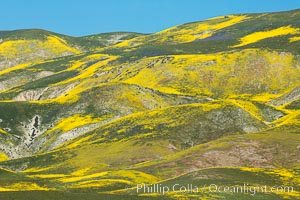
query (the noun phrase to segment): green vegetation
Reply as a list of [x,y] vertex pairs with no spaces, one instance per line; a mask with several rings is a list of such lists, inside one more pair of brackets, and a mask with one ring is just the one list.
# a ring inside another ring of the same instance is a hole
[[[10,31],[0,31],[0,139],[0,199],[179,199],[287,199],[299,199],[300,179],[299,153],[300,149],[300,112],[299,108],[300,64],[299,48],[300,36],[300,10],[275,13],[229,15],[177,26],[152,34],[117,32],[78,37],[73,37],[37,29]],[[190,184],[201,186],[212,184],[234,186],[248,184],[252,186],[265,185],[270,188],[275,185],[293,186],[295,191],[291,193],[278,192],[272,193],[260,192],[254,195],[242,193],[211,193],[205,192],[181,193],[177,190],[166,195],[158,194],[136,194],[136,184],[162,184],[171,187],[175,184],[185,185]]]

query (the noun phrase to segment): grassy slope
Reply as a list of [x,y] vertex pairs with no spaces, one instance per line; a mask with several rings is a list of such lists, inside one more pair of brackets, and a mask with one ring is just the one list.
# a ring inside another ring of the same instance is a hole
[[1,41],[0,46],[0,69],[6,69],[11,67],[15,67],[21,64],[29,63],[31,65],[47,59],[79,54],[86,52],[93,51],[100,48],[120,42],[129,38],[133,38],[141,34],[135,33],[118,33],[123,35],[120,39],[118,36],[117,41],[113,40],[116,33],[112,33],[100,34],[92,36],[80,37],[73,37],[65,35],[55,33],[48,31],[37,29],[23,29],[25,30],[8,31],[4,31],[0,32]]
[[[177,26],[155,34],[143,35],[132,33],[110,33],[76,38],[39,30],[25,30],[9,32],[0,32],[0,37],[7,41],[18,41],[10,45],[16,56],[20,54],[25,58],[17,63],[35,62],[0,71],[0,80],[5,86],[0,89],[1,123],[0,136],[5,145],[20,145],[12,135],[23,135],[25,130],[20,127],[20,122],[27,123],[36,115],[42,116],[42,134],[35,140],[37,144],[33,149],[23,149],[27,155],[40,151],[37,155],[1,162],[1,166],[18,171],[18,173],[2,170],[0,190],[41,190],[35,192],[37,196],[72,198],[79,198],[82,193],[88,193],[87,198],[94,198],[99,191],[107,192],[120,189],[143,182],[151,184],[171,178],[162,183],[170,184],[178,181],[182,183],[193,182],[201,184],[210,180],[222,185],[226,182],[240,184],[246,179],[251,183],[264,184],[299,184],[298,162],[299,158],[299,115],[297,89],[300,83],[299,70],[299,23],[300,11],[250,15],[233,15]],[[77,131],[82,127],[82,134],[58,144],[57,140],[69,131]],[[33,55],[31,50],[24,50],[24,46],[32,45],[39,49],[45,49],[51,53],[45,55]],[[256,199],[282,199],[284,194],[257,194]],[[129,198],[122,190],[116,194],[101,194],[98,198]],[[7,198],[12,196],[19,198],[24,197],[30,193],[0,193],[0,197]],[[227,194],[215,195],[205,194],[204,197],[214,199],[219,198],[232,199],[233,195]],[[78,54],[83,51],[90,51],[84,54],[63,57],[45,61],[44,59],[73,54]],[[30,94],[43,92],[40,101]],[[19,100],[25,96],[25,102],[11,102],[12,99]],[[76,197],[72,196],[68,191],[79,192]],[[240,194],[238,198],[247,200],[248,196]],[[297,198],[297,193],[289,195],[289,199]],[[7,53],[3,48],[0,52],[5,57]],[[182,198],[177,194],[170,194],[174,198]],[[257,176],[261,177],[258,182],[252,180]],[[60,192],[44,191],[49,189],[59,190]],[[28,60],[29,55],[33,56],[35,60]],[[99,124],[89,129],[90,124]],[[210,169],[201,169],[208,167],[221,167]],[[259,132],[265,130],[261,133],[243,133],[250,132]],[[6,131],[7,126],[13,131]],[[254,167],[263,168],[256,171]],[[251,168],[235,168],[247,166]],[[65,187],[67,191],[60,191]],[[8,158],[1,155],[4,160]]]
[[[212,53],[250,48],[255,48],[270,49],[278,51],[287,51],[295,53],[299,52],[297,45],[299,44],[299,40],[293,40],[290,38],[298,37],[299,33],[297,29],[299,28],[299,10],[293,10],[295,11],[276,13],[235,15],[223,16],[204,21],[185,24],[170,28],[158,33],[152,35],[148,35],[132,39],[116,45],[117,46],[106,49],[108,52],[115,53],[121,53],[115,48],[126,49],[132,53],[137,58],[148,56],[179,54]],[[249,43],[245,45],[234,47],[237,45],[241,44],[241,39],[256,32],[262,32],[262,35],[253,35]],[[290,31],[278,31],[274,34],[269,34],[269,31],[275,30],[282,27],[289,27],[289,26],[295,29]],[[124,55],[127,60],[129,56]]]

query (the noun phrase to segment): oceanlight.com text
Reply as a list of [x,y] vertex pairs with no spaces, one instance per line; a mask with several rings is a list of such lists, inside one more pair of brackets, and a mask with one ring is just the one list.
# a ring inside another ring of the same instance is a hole
[[199,186],[191,184],[182,185],[182,184],[165,185],[161,184],[149,184],[151,185],[143,184],[136,184],[136,193],[140,194],[141,193],[148,194],[155,193],[162,194],[166,194],[170,192],[183,193],[242,193],[252,195],[252,196],[258,193],[293,193],[294,191],[293,186],[280,186],[276,185],[272,186],[262,185],[251,185],[247,184],[239,185],[233,185],[229,186],[225,185],[211,184]]

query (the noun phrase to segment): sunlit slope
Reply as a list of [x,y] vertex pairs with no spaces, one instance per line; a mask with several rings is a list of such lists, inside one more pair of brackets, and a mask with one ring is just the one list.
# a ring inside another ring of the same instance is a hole
[[[153,177],[143,173],[131,170],[112,172],[106,172],[97,174],[100,179],[92,181],[90,176],[85,176],[72,178],[73,184],[69,182],[69,192],[61,191],[55,189],[53,178],[47,177],[41,178],[38,184],[30,188],[21,186],[30,185],[31,181],[38,180],[37,176],[32,175],[28,175],[26,181],[18,185],[1,185],[2,193],[5,189],[6,192],[1,194],[2,199],[8,199],[13,196],[19,199],[25,199],[33,195],[36,197],[43,197],[44,199],[63,198],[81,199],[84,198],[93,199],[97,198],[110,199],[172,199],[181,199],[206,198],[214,200],[221,199],[230,199],[238,197],[239,199],[255,198],[270,200],[277,199],[295,199],[299,198],[298,186],[291,188],[286,188],[290,192],[280,192],[280,190],[272,193],[263,191],[257,188],[255,191],[249,187],[266,186],[268,192],[273,186],[281,186],[296,185],[299,183],[297,179],[290,177],[295,177],[299,175],[299,171],[295,170],[288,170],[283,168],[279,169],[270,169],[266,170],[262,168],[249,168],[243,167],[239,168],[208,168],[199,170],[157,183],[172,188],[175,184],[179,184],[179,186],[192,187],[190,192],[180,192],[179,188],[175,187],[175,191],[171,191],[166,194],[154,194],[145,193],[141,190],[137,194],[133,179],[145,180]],[[241,187],[245,184],[249,190],[242,192],[233,192],[223,193],[215,192],[213,186],[209,187],[212,184],[219,186]],[[59,178],[61,182],[71,181],[71,178]],[[42,184],[44,188],[38,186]],[[114,187],[119,189],[114,191]],[[210,188],[213,192],[208,192]],[[36,188],[36,191],[30,189]],[[197,187],[198,191],[194,188]]]
[[[236,106],[220,102],[221,103],[209,103],[191,104],[179,106],[172,106],[154,111],[140,112],[113,120],[110,122],[92,130],[65,144],[58,146],[62,151],[75,148],[75,150],[80,147],[93,149],[97,151],[97,146],[102,145],[107,146],[106,142],[116,147],[126,141],[135,140],[145,141],[136,143],[137,148],[145,148],[149,150],[154,149],[153,157],[159,156],[155,149],[165,149],[161,152],[169,152],[178,151],[189,148],[198,144],[207,142],[226,135],[242,133],[256,132],[269,127],[265,124],[257,119],[241,108]],[[61,134],[67,134],[68,129],[76,128],[74,127],[82,125],[80,121],[75,122],[71,119],[81,118],[87,123],[98,119],[87,116],[73,115],[60,121],[51,129],[44,134],[47,136],[57,130],[66,131]],[[135,157],[139,151],[126,156],[125,163],[130,162],[129,156]],[[114,162],[113,158],[105,154],[97,155],[96,153],[95,156],[107,156],[107,162]],[[141,162],[139,158],[135,158],[132,162]],[[112,151],[112,148],[107,148],[108,151]],[[140,154],[142,157],[148,155]],[[85,150],[80,153],[87,153]],[[91,162],[86,164],[94,165]],[[51,140],[46,141],[51,144]],[[133,147],[130,151],[135,151]],[[102,114],[102,118],[106,116]],[[78,164],[85,164],[79,162]],[[63,127],[60,126],[64,123]],[[119,157],[120,155],[114,154]]]
[[[44,61],[40,61],[37,63],[30,63],[18,65],[1,71],[0,73],[1,87],[1,91],[6,93],[13,89],[19,86],[24,87],[17,90],[21,93],[24,90],[37,89],[37,90],[41,88],[45,89],[46,86],[72,78],[79,75],[81,71],[84,72],[84,70],[96,63],[104,60],[108,60],[109,56],[104,54],[87,53],[84,54],[59,58],[51,59]],[[36,100],[33,95],[30,99],[22,98],[18,100]],[[7,97],[13,99],[13,95],[12,97]],[[103,63],[100,64],[104,65]]]
[[[289,54],[280,57],[275,53],[252,51],[247,51],[228,55],[228,59],[224,54],[208,55],[195,55],[160,57],[151,57],[132,64],[109,63],[114,57],[101,54],[94,54],[51,61],[37,65],[29,66],[28,70],[20,69],[1,75],[8,80],[14,83],[16,73],[31,74],[27,80],[19,76],[20,80],[27,81],[24,85],[3,91],[1,97],[6,100],[24,101],[29,100],[34,103],[3,103],[2,130],[9,134],[2,134],[3,140],[13,142],[5,147],[5,153],[11,158],[29,155],[39,151],[48,151],[112,120],[136,112],[154,109],[171,105],[210,101],[219,98],[223,99],[228,98],[226,104],[238,106],[255,118],[265,123],[275,122],[271,126],[284,123],[288,120],[293,123],[289,118],[294,115],[294,111],[281,110],[270,105],[263,105],[268,101],[280,96],[289,87],[294,88],[297,84],[297,68],[291,67],[296,65],[293,55]],[[246,81],[252,68],[248,65],[254,55],[259,60],[263,60],[260,66],[270,67],[271,70],[264,70],[265,76],[256,77],[259,72],[253,74],[254,81],[250,83]],[[286,65],[292,65],[287,74],[281,73],[276,76],[275,71],[281,65],[283,73]],[[223,84],[226,77],[240,84],[229,84],[229,89]],[[237,61],[238,56],[245,56],[244,62],[245,70],[239,69],[241,61]],[[38,77],[39,72],[45,74],[46,70],[52,74],[45,77]],[[32,127],[36,118],[39,122],[39,128]],[[38,78],[36,81],[30,82],[34,75]],[[207,76],[202,74],[207,69]],[[13,113],[8,116],[4,113]],[[211,62],[212,66],[206,65]],[[295,79],[290,75],[294,74]],[[232,72],[232,68],[237,70]]]
[[22,31],[13,31],[1,32],[0,36],[1,40],[0,45],[0,69],[4,69],[15,66],[19,64],[30,62],[37,62],[49,58],[59,57],[64,56],[77,54],[82,53],[80,49],[69,43],[63,38],[56,34],[49,32],[41,30],[24,30]]
[[268,51],[255,49],[256,50],[247,50],[235,52],[224,52],[216,54],[194,55],[170,55],[166,57],[151,57],[143,59],[136,63],[132,64],[126,72],[121,74],[119,80],[127,83],[138,84],[165,92],[171,93],[191,95],[205,95],[218,98],[244,94],[250,95],[267,94],[280,94],[288,88],[292,88],[298,86],[300,82],[298,63],[297,59],[293,54],[272,52]]
[[[77,126],[73,125],[72,130],[84,124],[90,124],[97,123],[103,120],[101,115],[94,116],[93,109],[118,118],[139,111],[149,110],[172,105],[192,103],[202,101],[223,99],[228,104],[238,106],[260,121],[276,126],[283,123],[291,117],[296,116],[297,112],[285,108],[281,105],[274,104],[264,105],[299,86],[299,63],[297,55],[292,52],[285,52],[255,48],[251,49],[240,49],[269,38],[287,37],[293,35],[288,44],[297,42],[297,24],[295,20],[298,16],[298,11],[291,11],[292,15],[289,25],[285,25],[277,18],[287,16],[287,13],[277,13],[250,15],[231,15],[178,26],[150,35],[142,35],[131,33],[113,33],[85,37],[85,39],[102,39],[113,43],[120,43],[108,48],[104,48],[100,51],[119,50],[123,48],[124,52],[128,53],[127,57],[123,54],[117,55],[99,53],[95,52],[82,54],[76,51],[74,40],[69,37],[39,30],[29,30],[6,32],[0,32],[3,39],[1,45],[5,44],[6,40],[16,41],[21,38],[21,42],[36,40],[44,44],[49,38],[53,43],[58,42],[56,46],[79,55],[43,61],[34,61],[9,68],[0,72],[1,88],[0,99],[6,101],[33,101],[28,105],[51,106],[64,107],[64,104],[76,105],[77,111],[62,116],[48,119],[55,121],[52,127],[39,131],[43,133],[60,130],[55,125],[64,126],[77,120],[88,121]],[[129,49],[133,46],[142,49],[150,40],[152,44],[164,43],[177,45],[206,40],[211,41],[213,36],[228,29],[239,30],[239,36],[232,32],[235,39],[239,38],[235,47],[231,46],[234,51],[223,51],[218,53],[198,54],[187,54],[183,51],[175,53],[183,55],[153,56],[139,59],[134,52]],[[24,131],[10,122],[0,127],[3,137],[7,132],[20,136]],[[257,30],[264,25],[267,30],[256,31],[243,29],[248,23],[261,22],[256,26]],[[112,94],[105,97],[107,107],[100,105],[104,101],[101,88],[111,88]],[[91,101],[84,97],[88,95],[95,102],[102,102],[91,107]],[[266,23],[260,21],[272,21],[272,27],[268,27]],[[130,39],[123,42],[119,41],[111,42],[115,38],[121,40]],[[129,56],[134,57],[135,61],[125,59]],[[27,52],[22,48],[15,48],[23,53]],[[131,45],[132,41],[138,41],[138,45]],[[118,89],[123,90],[123,94],[117,94]],[[117,101],[107,103],[110,98]],[[3,52],[9,55],[8,51],[4,48]],[[44,116],[40,112],[39,116],[42,120]],[[35,116],[31,115],[29,119],[33,120]],[[19,105],[12,102],[8,105]],[[61,129],[67,132],[72,129]],[[148,94],[143,98],[141,94]],[[129,46],[125,45],[128,40]],[[153,37],[153,41],[148,39]],[[297,100],[297,96],[292,99]],[[169,99],[165,101],[165,97]]]
[[151,39],[147,43],[153,42],[157,43],[161,42],[178,43],[186,43],[211,37],[215,32],[224,28],[229,27],[235,24],[240,23],[248,19],[247,15],[229,15],[231,16],[213,18],[202,22],[197,22],[176,26],[151,35],[132,39],[118,44],[115,46],[122,47],[134,47],[143,44],[146,40]]
[[[176,26],[153,34],[143,34],[123,32],[109,33],[80,37],[72,37],[40,30],[0,31],[0,38],[0,119],[0,200],[4,191],[17,198],[34,191],[37,197],[68,195],[86,193],[92,198],[115,199],[138,199],[134,189],[123,189],[133,187],[140,183],[152,184],[157,183],[171,184],[177,182],[184,184],[189,183],[242,184],[246,182],[271,186],[275,184],[299,186],[300,76],[299,44],[300,40],[300,10],[286,12],[274,13],[230,15]],[[184,199],[197,198],[216,199],[249,198],[242,194],[185,194],[171,193],[166,196],[140,196],[141,199]],[[288,195],[280,193],[257,194],[257,199],[297,199],[300,194],[296,192]],[[71,198],[83,199],[79,195]]]
[[[111,42],[112,46],[98,49],[107,55],[116,54],[119,58],[117,62],[104,69],[94,69],[93,74],[97,80],[104,82],[119,81],[136,84],[164,92],[191,95],[207,95],[212,96],[252,93],[281,93],[284,88],[297,87],[299,78],[299,61],[292,48],[297,46],[299,31],[297,20],[299,16],[299,10],[287,12],[250,15],[231,15],[209,19],[205,21],[186,24],[174,27],[155,34],[143,35],[132,33],[111,33],[84,37],[81,39],[100,40]],[[30,64],[13,67],[13,71],[1,72],[1,90],[10,89],[17,84],[23,85],[34,80],[49,76],[47,79],[71,80],[52,85],[67,88],[74,87],[76,71],[83,69],[84,65],[88,63],[85,58],[73,58],[69,61],[65,58],[60,61],[41,63],[37,67]],[[73,48],[72,39],[67,37],[48,32],[42,34],[36,30],[32,31],[26,30],[12,34],[11,38],[17,38],[24,34],[28,39],[21,42],[36,38],[46,41],[49,37],[62,43],[71,44],[62,49]],[[31,86],[26,85],[20,88],[15,88],[11,91],[5,91],[5,95],[1,95],[1,99],[36,100],[38,95],[33,94],[30,98],[23,98],[28,93],[37,93],[31,90]],[[193,50],[179,50],[180,45],[190,45],[197,45]],[[32,84],[39,85],[39,93],[43,92],[45,88],[39,81]],[[119,40],[129,39],[114,45],[112,40],[119,37]],[[210,48],[211,44],[217,46],[219,53]],[[166,58],[148,56],[169,54]],[[224,46],[223,43],[233,40],[237,41]],[[5,42],[5,36],[13,33],[4,33],[2,46]],[[228,37],[218,37],[222,33],[229,35]],[[129,64],[125,61],[133,59],[136,61]],[[280,48],[269,46],[279,44]],[[147,49],[149,45],[155,47],[154,49]],[[57,70],[57,63],[63,68]],[[202,47],[198,45],[202,42],[206,42]],[[254,50],[242,50],[249,47]],[[48,66],[46,70],[42,70],[43,66]],[[145,56],[149,58],[136,59]],[[20,48],[23,54],[27,53]],[[281,19],[289,17],[286,21]],[[4,53],[9,54],[5,49]],[[63,70],[64,67],[69,69]],[[253,27],[248,29],[245,27]]]
[[294,10],[294,11],[274,13],[232,15],[222,16],[202,21],[185,24],[173,27],[151,35],[141,36],[118,44],[113,47],[108,48],[109,52],[121,52],[117,49],[121,49],[132,52],[136,56],[140,57],[152,55],[156,55],[202,53],[208,53],[225,51],[238,49],[253,48],[268,48],[274,50],[279,50],[295,52],[299,52],[297,47],[299,44],[300,26],[299,22],[300,10]]
[[[11,70],[0,75],[0,79],[2,83],[2,90],[0,97],[3,100],[44,100],[51,99],[68,94],[71,102],[75,93],[79,93],[91,87],[100,84],[111,82],[123,83],[139,85],[146,88],[150,88],[164,93],[216,98],[224,98],[233,97],[239,95],[252,97],[261,95],[265,96],[266,100],[278,97],[290,88],[295,88],[299,86],[300,75],[299,62],[298,57],[291,53],[254,49],[231,52],[226,52],[211,54],[175,55],[150,57],[141,59],[131,63],[123,62],[121,58],[105,54],[91,54],[51,61],[35,65],[24,66],[20,69]],[[83,84],[82,80],[86,80]]]
[[[59,151],[67,151],[66,155],[72,155],[71,160],[66,156],[60,158],[74,167],[80,169],[85,167],[92,166],[90,170],[101,171],[106,169],[123,168],[127,166],[144,170],[148,173],[155,174],[164,178],[202,167],[223,166],[274,167],[283,167],[292,168],[297,164],[299,135],[293,133],[293,130],[284,128],[285,125],[280,125],[281,129],[276,128],[261,134],[248,134],[252,132],[257,132],[268,127],[240,108],[228,105],[206,103],[168,108],[156,111],[135,114],[113,121],[82,136],[61,147]],[[58,168],[54,164],[50,172],[57,172]],[[90,160],[102,160],[100,165]],[[38,161],[32,166],[39,167]],[[51,160],[56,163],[55,155]],[[66,169],[59,167],[59,171]],[[239,133],[249,133],[244,135]]]
[[[258,171],[262,176],[257,183],[254,179],[258,172],[251,169],[246,170],[248,178],[253,178],[254,183],[269,184],[270,178],[263,174],[274,174],[274,178],[280,183],[281,177],[285,180],[291,181],[290,176],[285,173],[281,176],[282,168],[288,168],[287,172],[292,173],[290,168],[296,167],[299,158],[298,147],[299,135],[281,131],[277,132],[270,131],[260,134],[242,134],[222,137],[214,140],[215,135],[223,131],[227,133],[239,133],[239,126],[247,131],[259,131],[247,129],[251,126],[258,128],[260,123],[262,128],[267,127],[240,108],[213,103],[204,104],[173,107],[145,113],[139,113],[114,121],[79,138],[63,146],[57,151],[31,157],[2,162],[0,166],[19,171],[23,171],[21,180],[14,181],[20,185],[6,184],[3,188],[14,191],[25,191],[31,189],[20,186],[31,183],[37,190],[61,190],[62,185],[70,190],[86,189],[107,192],[132,186],[133,188],[137,183],[144,182],[150,184],[194,170],[209,167],[226,166],[226,169],[220,169],[220,173],[225,174],[232,169],[234,174],[239,171],[235,166],[259,167],[270,168],[279,167],[279,171],[265,170]],[[269,197],[270,194],[260,194],[265,199],[276,197],[280,199],[282,194],[275,194]],[[245,116],[236,115],[232,108],[238,110],[248,116],[248,122]],[[215,172],[210,175],[213,182],[220,178]],[[239,178],[235,175],[235,183],[243,183],[244,177]],[[238,126],[228,122],[236,119]],[[293,173],[293,177],[297,180],[298,175]],[[226,174],[227,182],[231,181]],[[183,177],[186,182],[191,181]],[[291,198],[299,194],[295,193]],[[199,141],[203,144],[197,145]],[[184,134],[186,130],[188,134]]]
[[64,101],[69,95],[64,96],[50,100],[44,100],[28,102],[22,101],[3,102],[0,104],[1,122],[1,136],[3,143],[3,147],[8,155],[12,158],[33,154],[42,149],[45,151],[56,147],[110,121],[133,113],[155,109],[175,105],[202,102],[207,102],[208,99],[161,93],[161,92],[141,87],[142,86],[120,83],[104,83],[97,85],[90,84],[83,93],[78,93],[78,96],[70,96],[77,101]]
[[0,31],[0,69],[5,69],[16,66],[20,64],[31,62],[32,63],[36,63],[43,60],[51,58],[61,57],[78,54],[85,52],[90,51],[114,44],[121,42],[128,39],[141,35],[137,33],[125,33],[127,32],[100,34],[91,36],[79,37],[73,37],[38,29],[24,29],[26,30],[6,31]]
[[[87,133],[74,140],[60,147],[58,151],[55,151],[35,157],[9,161],[8,164],[9,168],[16,169],[20,167],[18,163],[28,162],[28,160],[35,159],[26,168],[46,168],[37,172],[44,174],[50,173],[51,174],[70,173],[70,170],[79,170],[85,168],[89,168],[88,173],[94,173],[105,170],[120,169],[152,160],[160,161],[165,156],[173,154],[197,145],[212,141],[225,135],[254,132],[268,127],[252,117],[248,113],[237,107],[215,104],[196,104],[192,106],[186,106],[172,107],[156,111],[145,113],[139,113],[113,121]],[[47,168],[43,162],[44,158],[48,160]],[[213,118],[218,115],[218,119]],[[248,119],[242,121],[240,119]]]
[[[32,181],[46,189],[56,190],[60,191],[61,185],[70,190],[86,189],[107,192],[120,190],[112,193],[119,194],[128,192],[123,188],[134,187],[140,182],[151,184],[167,179],[166,184],[175,182],[180,184],[189,183],[197,184],[206,183],[240,185],[246,182],[250,185],[255,184],[274,186],[271,184],[286,185],[292,185],[297,189],[299,175],[297,171],[297,161],[299,157],[297,153],[297,135],[279,132],[268,132],[259,134],[253,134],[235,135],[222,138],[181,151],[167,142],[157,141],[150,138],[130,136],[126,139],[114,142],[106,142],[87,145],[88,138],[58,151],[33,157],[18,159],[1,164],[11,169],[22,170],[23,180]],[[288,194],[260,194],[265,199],[272,199],[275,195],[279,200]],[[16,188],[12,185],[5,186],[17,191],[27,189]],[[298,194],[296,190],[295,193],[289,194],[291,199],[296,198]],[[30,163],[25,169],[23,163]],[[44,166],[45,159],[49,165]],[[134,188],[130,194],[135,195]],[[212,199],[219,199],[212,195]],[[192,171],[203,168],[197,172]],[[192,172],[190,176],[185,173]],[[199,172],[202,176],[197,178]]]

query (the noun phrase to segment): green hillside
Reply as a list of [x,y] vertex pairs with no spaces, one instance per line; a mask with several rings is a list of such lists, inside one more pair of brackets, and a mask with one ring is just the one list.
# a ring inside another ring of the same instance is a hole
[[[74,37],[37,29],[0,31],[0,199],[207,199],[211,200],[218,199],[299,199],[300,195],[300,50],[300,9],[286,12],[230,15],[217,17],[203,21],[179,25],[153,34],[144,34],[128,32],[113,32],[80,37]],[[137,186],[142,184],[150,187],[156,184],[172,188],[175,184],[184,185],[192,184],[202,191],[183,192],[178,188],[165,194],[158,192],[137,192]],[[208,189],[210,184],[233,187],[246,184],[250,187],[265,186],[269,192],[260,191],[253,193],[212,192]],[[269,191],[273,186],[292,187],[292,191]]]

